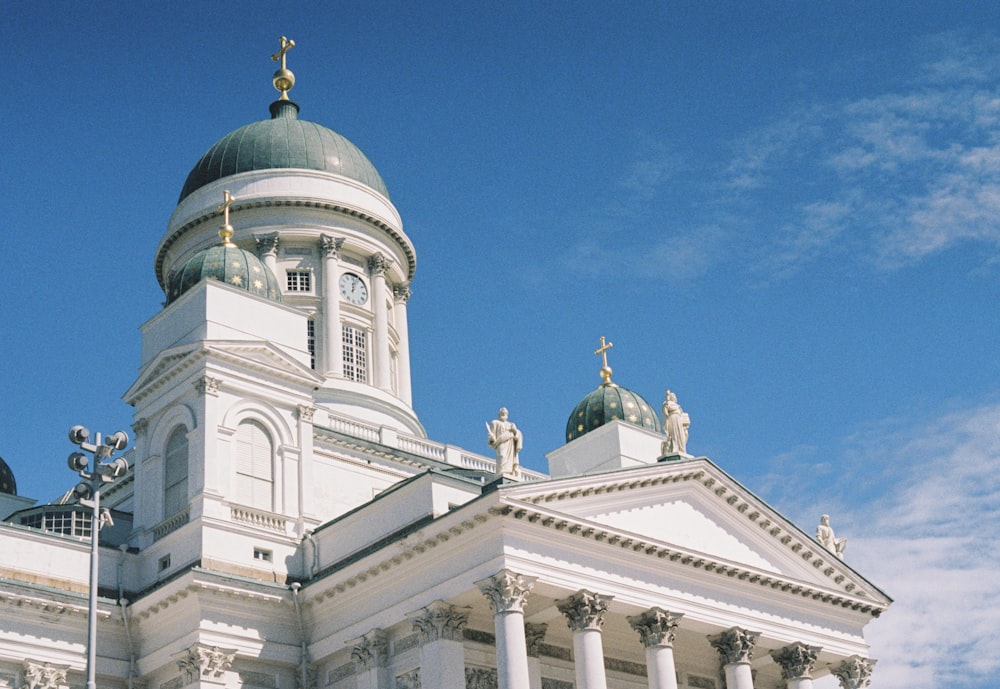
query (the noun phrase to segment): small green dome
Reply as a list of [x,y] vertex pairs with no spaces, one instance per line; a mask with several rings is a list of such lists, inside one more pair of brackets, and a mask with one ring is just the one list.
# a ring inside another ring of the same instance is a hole
[[185,183],[178,202],[205,185],[228,176],[248,171],[285,168],[296,168],[323,171],[345,176],[368,186],[388,198],[388,192],[381,177],[371,162],[356,146],[343,136],[317,123],[298,119],[299,106],[290,100],[279,100],[271,104],[270,109],[273,118],[248,124],[224,136],[203,155],[191,171]]
[[609,382],[602,384],[583,398],[576,406],[568,419],[566,427],[566,440],[569,442],[613,420],[618,420],[657,432],[661,432],[661,423],[653,408],[637,393]]
[[277,302],[282,302],[278,281],[274,274],[257,256],[234,245],[230,244],[216,246],[200,251],[190,258],[181,269],[173,273],[168,281],[167,300],[168,305],[174,301],[195,285],[206,279],[216,280]]
[[0,456],[0,494],[17,495],[15,478],[13,472],[4,460]]

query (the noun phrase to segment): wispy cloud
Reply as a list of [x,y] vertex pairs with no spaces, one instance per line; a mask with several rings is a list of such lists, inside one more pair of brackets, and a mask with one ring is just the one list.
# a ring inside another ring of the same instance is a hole
[[[830,512],[838,534],[850,537],[846,560],[896,600],[884,617],[870,623],[867,637],[878,663],[874,686],[934,689],[989,686],[1000,671],[1000,405],[992,404],[949,413],[906,429],[883,423],[848,441],[837,457],[827,456],[818,470],[811,495],[824,495],[823,510]],[[802,524],[817,520],[816,506],[803,504],[791,493],[782,494],[789,484],[765,480],[765,490],[778,505],[787,504]],[[787,462],[778,457],[774,475],[787,475]],[[816,456],[811,452],[797,455],[806,464]],[[797,475],[810,474],[810,467],[799,465]],[[830,461],[839,469],[830,476]]]

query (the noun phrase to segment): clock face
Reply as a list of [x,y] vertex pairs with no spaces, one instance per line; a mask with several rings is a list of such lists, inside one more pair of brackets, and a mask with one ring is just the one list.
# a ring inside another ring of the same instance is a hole
[[352,273],[346,273],[340,279],[339,283],[342,296],[349,302],[356,305],[364,304],[367,300],[368,296],[368,290],[363,280],[358,276]]

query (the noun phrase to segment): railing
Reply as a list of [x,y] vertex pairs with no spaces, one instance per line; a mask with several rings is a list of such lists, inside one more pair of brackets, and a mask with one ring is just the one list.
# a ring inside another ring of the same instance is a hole
[[330,429],[340,433],[375,442],[379,442],[380,438],[380,432],[379,427],[367,424],[351,419],[335,415],[331,413],[329,416]]
[[398,449],[414,454],[439,461],[447,462],[445,445],[431,441],[406,435],[398,434]]
[[232,521],[247,524],[255,527],[267,529],[281,533],[285,533],[287,521],[284,517],[272,513],[245,507],[232,505],[231,508],[231,517]]

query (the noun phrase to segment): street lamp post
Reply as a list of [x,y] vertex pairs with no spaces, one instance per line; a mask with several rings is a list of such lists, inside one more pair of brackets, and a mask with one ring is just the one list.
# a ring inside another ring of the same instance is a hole
[[86,689],[96,689],[96,647],[98,580],[98,551],[99,531],[103,523],[100,505],[100,492],[104,485],[112,482],[127,471],[129,463],[122,457],[111,459],[114,453],[125,449],[129,441],[127,433],[119,431],[103,439],[100,433],[96,433],[94,441],[90,443],[90,433],[84,426],[76,425],[69,430],[69,439],[83,450],[74,452],[68,457],[68,467],[85,479],[74,488],[80,505],[91,508],[91,538],[87,651],[86,674],[87,672]]

